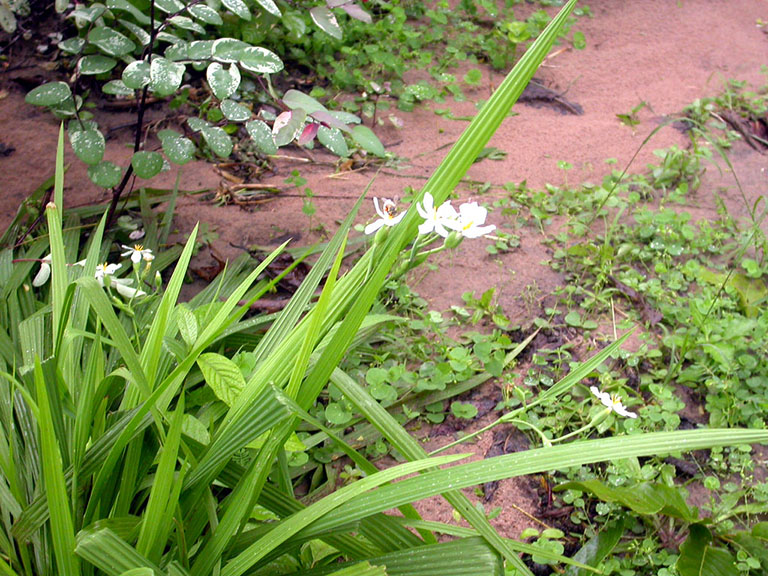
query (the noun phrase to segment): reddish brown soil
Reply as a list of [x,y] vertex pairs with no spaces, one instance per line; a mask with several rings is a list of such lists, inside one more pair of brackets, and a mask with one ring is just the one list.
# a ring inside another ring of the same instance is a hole
[[[768,36],[758,23],[768,21],[768,4],[763,0],[679,0],[603,0],[590,2],[594,18],[582,18],[576,26],[587,36],[585,50],[556,49],[537,75],[541,82],[584,108],[583,115],[563,114],[558,107],[517,104],[517,116],[506,120],[490,144],[508,154],[502,161],[485,160],[474,165],[467,177],[494,185],[481,200],[489,202],[502,196],[501,185],[527,180],[530,187],[564,183],[558,160],[572,163],[568,182],[599,181],[611,169],[604,161],[614,157],[623,169],[653,129],[697,98],[718,94],[728,78],[745,81],[756,88],[766,83],[760,68],[768,63]],[[461,293],[497,287],[498,302],[515,322],[526,323],[539,311],[535,298],[522,299],[523,292],[547,294],[562,281],[544,262],[549,258],[544,235],[531,226],[521,229],[521,248],[499,257],[487,256],[483,241],[466,242],[453,254],[436,258],[437,269],[413,276],[414,288],[439,310],[461,302]],[[36,62],[14,62],[11,54],[10,71],[0,78],[0,141],[16,150],[0,159],[0,229],[6,228],[19,202],[52,173],[58,123],[45,111],[24,105],[23,92],[9,77],[34,78]],[[197,220],[207,222],[220,236],[215,248],[228,258],[239,254],[239,246],[268,243],[289,233],[304,244],[321,238],[301,212],[301,199],[285,196],[250,211],[203,201],[199,196],[184,196],[179,203],[175,222],[180,231],[189,230]],[[375,178],[371,195],[399,197],[407,184],[418,188],[439,163],[467,124],[438,117],[430,108],[451,106],[457,116],[474,113],[473,103],[431,105],[409,114],[398,113],[405,125],[400,131],[391,126],[377,131],[387,148],[403,160],[397,167],[386,168]],[[373,176],[376,169],[337,173],[333,158],[321,152],[283,151],[299,160],[280,160],[278,173],[262,180],[285,190],[284,179],[297,168],[314,192],[317,212],[312,225],[321,223],[331,232]],[[525,515],[538,512],[537,480],[504,481],[487,507],[501,506],[504,512],[495,522],[503,534],[514,538],[524,526],[538,525]],[[714,213],[713,192],[720,192],[733,216],[742,217],[747,213],[731,174],[711,168],[687,209],[700,219]],[[764,194],[768,185],[767,159],[744,144],[736,143],[730,156],[750,204]],[[66,178],[65,204],[76,206],[107,198],[87,180],[84,167],[68,152],[71,167]],[[671,146],[688,146],[688,137],[669,126],[661,130],[639,154],[631,170],[640,171],[653,159],[652,150]],[[182,189],[218,189],[221,179],[210,164],[196,162],[183,168]],[[417,505],[431,519],[452,522],[451,510],[436,498]],[[125,130],[117,132],[108,149],[108,159],[126,160],[128,135]],[[633,129],[621,123],[615,115],[627,113],[643,101],[649,104],[639,112],[640,124]],[[467,94],[474,100],[487,98],[502,76],[488,72],[485,86]],[[463,446],[481,458],[491,446],[493,434],[485,434],[477,443]],[[131,115],[99,114],[104,129],[130,122]],[[454,436],[434,434],[426,444],[427,449],[446,444]],[[155,187],[172,187],[176,173],[167,173],[151,183]],[[365,206],[362,217],[373,216],[373,205]],[[468,186],[462,186],[461,197],[466,199]]]

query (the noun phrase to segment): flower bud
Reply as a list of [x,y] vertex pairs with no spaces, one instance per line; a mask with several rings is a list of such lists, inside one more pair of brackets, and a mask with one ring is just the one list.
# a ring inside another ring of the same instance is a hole
[[463,239],[462,234],[456,231],[451,231],[447,238],[445,240],[445,246],[450,249],[453,249],[459,246]]

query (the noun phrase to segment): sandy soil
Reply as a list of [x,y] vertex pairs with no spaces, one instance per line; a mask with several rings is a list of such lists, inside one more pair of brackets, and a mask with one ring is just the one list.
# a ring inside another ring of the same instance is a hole
[[[507,119],[490,144],[507,153],[502,161],[485,160],[474,165],[467,177],[494,185],[480,200],[488,202],[503,196],[502,185],[526,180],[530,187],[564,183],[558,160],[572,163],[568,182],[599,181],[612,168],[603,161],[616,157],[619,169],[626,165],[652,130],[697,98],[717,94],[727,79],[744,80],[754,87],[764,86],[766,78],[760,67],[768,64],[768,36],[758,22],[768,20],[767,0],[679,0],[595,0],[589,4],[595,17],[581,19],[577,26],[588,39],[585,50],[556,50],[536,76],[547,88],[567,92],[567,99],[583,107],[583,115],[566,114],[559,107],[518,104],[516,117]],[[461,302],[461,293],[497,287],[498,302],[513,321],[523,323],[537,314],[520,296],[531,285],[547,294],[562,281],[544,262],[550,257],[542,235],[534,228],[523,228],[519,249],[498,257],[487,256],[483,242],[465,242],[455,254],[437,258],[438,269],[419,276],[415,289],[439,310]],[[11,52],[8,70],[0,76],[0,141],[15,151],[0,158],[0,229],[6,228],[19,202],[52,173],[58,124],[46,111],[24,105],[20,78],[29,85],[40,72],[35,62],[14,62]],[[239,254],[239,246],[267,244],[291,234],[302,244],[321,238],[301,212],[301,199],[285,195],[251,210],[201,201],[200,196],[185,196],[179,204],[175,223],[182,232],[201,219],[220,235],[215,249],[229,258]],[[450,106],[457,115],[474,113],[472,102],[432,105],[401,116],[405,128],[377,130],[380,138],[403,162],[381,171],[373,184],[372,195],[400,197],[406,185],[419,187],[448,151],[446,147],[456,140],[467,124],[438,117],[430,108]],[[314,221],[332,231],[375,173],[375,168],[356,172],[336,172],[333,158],[321,152],[284,151],[297,160],[280,160],[278,172],[261,180],[283,189],[291,169],[298,169],[314,192],[317,211]],[[527,525],[537,525],[528,515],[538,511],[537,479],[503,482],[486,508],[501,506],[504,512],[495,522],[503,534],[514,538]],[[731,176],[711,168],[688,210],[702,218],[714,212],[713,191],[721,193],[734,217],[747,214]],[[767,157],[738,142],[730,157],[751,204],[768,189]],[[65,198],[70,207],[107,199],[86,177],[83,165],[68,152],[71,167],[67,175]],[[183,168],[182,189],[218,189],[221,178],[212,165],[196,162]],[[119,143],[130,139],[122,126],[131,120],[130,114],[98,114],[103,128],[116,128],[106,158],[125,161],[130,152]],[[688,145],[688,137],[671,127],[663,128],[639,154],[632,171],[641,171],[657,148]],[[451,511],[436,498],[418,505],[433,520],[451,521]],[[641,123],[632,129],[618,121],[616,114],[625,114],[643,101],[648,104],[639,114]],[[502,77],[488,72],[485,86],[467,94],[474,99],[486,99]],[[490,449],[494,436],[487,434],[470,447],[480,458]],[[426,448],[449,443],[453,435],[433,435]],[[171,187],[175,172],[158,177],[152,186]],[[469,185],[458,190],[463,200],[470,196]],[[520,438],[496,438],[497,442],[520,443]],[[373,216],[373,205],[365,206],[363,217]],[[163,110],[153,110],[154,118],[162,117]]]

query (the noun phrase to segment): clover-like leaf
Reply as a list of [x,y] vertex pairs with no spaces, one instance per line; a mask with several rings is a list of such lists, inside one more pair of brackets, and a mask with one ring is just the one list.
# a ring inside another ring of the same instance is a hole
[[80,160],[89,165],[97,165],[102,161],[105,150],[105,139],[101,132],[97,129],[87,129],[68,133],[70,142],[75,153]]
[[67,100],[72,98],[72,93],[68,84],[64,82],[59,81],[57,82],[50,82],[39,86],[33,89],[26,95],[25,100],[27,103],[38,106],[55,106],[61,104]]
[[230,137],[222,128],[214,126],[206,126],[202,128],[201,133],[205,141],[214,153],[221,157],[228,157],[231,153],[233,148],[233,144]]
[[220,62],[213,62],[207,67],[206,77],[211,89],[216,97],[221,100],[228,98],[235,93],[240,84],[241,78],[240,71],[236,64],[231,64],[227,69]]
[[121,57],[132,52],[136,47],[135,43],[124,35],[117,31],[106,26],[99,26],[92,29],[88,35],[88,42],[96,47],[109,56]]
[[137,176],[144,179],[148,179],[157,175],[163,169],[163,158],[159,153],[152,151],[137,151],[133,156],[131,160],[131,164]]
[[143,88],[145,86],[150,83],[150,64],[142,59],[129,63],[123,71],[122,79],[127,88],[134,89],[134,90]]
[[150,67],[150,89],[156,94],[160,96],[166,96],[174,93],[179,87],[182,81],[185,70],[185,65],[181,63],[171,61],[163,57],[158,57],[153,59]]
[[109,161],[103,161],[98,164],[89,167],[87,171],[89,177],[93,183],[102,188],[113,188],[119,184],[122,174],[121,168],[115,164]]
[[232,100],[227,99],[222,101],[220,104],[221,111],[227,119],[233,122],[243,122],[249,120],[251,116],[251,110],[245,106]]
[[261,152],[269,155],[277,153],[278,149],[275,143],[271,129],[262,120],[253,120],[246,123],[245,127],[254,143]]
[[180,165],[185,164],[194,158],[195,146],[193,142],[187,138],[182,136],[173,130],[161,130],[158,134],[162,144],[163,151],[168,159],[175,164]]

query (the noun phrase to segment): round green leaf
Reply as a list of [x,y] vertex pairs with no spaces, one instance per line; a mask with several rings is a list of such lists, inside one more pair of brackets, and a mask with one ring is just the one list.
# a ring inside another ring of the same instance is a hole
[[270,74],[278,72],[283,69],[283,63],[278,56],[266,48],[250,46],[241,50],[239,57],[239,62],[242,67],[252,72],[260,74]]
[[69,136],[72,147],[75,153],[80,160],[89,165],[96,165],[100,163],[103,158],[105,150],[105,141],[104,137],[100,131],[96,129],[89,129],[75,132],[70,132]]
[[102,87],[102,91],[106,94],[114,95],[119,96],[131,96],[134,94],[134,90],[126,86],[122,80],[116,79],[108,82]]
[[321,144],[324,146],[334,154],[340,157],[349,157],[349,149],[341,131],[336,128],[328,128],[324,126],[321,126],[318,131],[317,137]]
[[353,414],[345,409],[339,404],[331,401],[325,409],[325,417],[327,421],[334,425],[338,426],[346,424],[350,420],[352,419]]
[[188,53],[187,57],[191,60],[204,60],[212,58],[214,42],[213,40],[204,40],[200,41],[193,41],[188,44]]
[[193,132],[200,132],[204,128],[209,125],[207,122],[197,117],[192,116],[187,119],[187,123]]
[[338,39],[342,39],[342,31],[334,15],[331,10],[324,6],[319,6],[310,9],[310,14],[312,19],[319,28],[334,38]]
[[245,126],[251,138],[261,152],[269,155],[277,153],[278,149],[275,144],[271,129],[261,120],[252,120],[254,121],[247,122]]
[[98,75],[109,71],[116,66],[117,62],[116,60],[110,57],[98,54],[84,56],[79,62],[79,67],[81,75]]
[[251,20],[251,14],[247,6],[243,0],[222,0],[222,4],[236,15],[245,20]]
[[207,80],[216,98],[223,100],[230,97],[238,89],[241,79],[240,72],[236,64],[231,64],[227,69],[218,62],[213,62],[208,66],[206,74]]
[[377,156],[381,157],[385,156],[385,149],[378,138],[375,135],[367,126],[357,125],[351,131],[352,137],[358,145],[366,151]]
[[125,85],[131,89],[141,89],[150,82],[150,66],[148,62],[142,60],[140,61],[134,61],[127,65],[122,74],[122,79]]
[[156,94],[160,96],[165,96],[173,94],[181,84],[185,70],[185,65],[181,63],[173,62],[163,57],[157,57],[152,62],[150,68],[150,80],[149,85],[151,90]]
[[249,120],[251,116],[251,110],[245,106],[229,99],[222,101],[220,105],[221,113],[229,120],[235,122],[243,122]]
[[204,4],[199,4],[188,8],[189,13],[193,15],[196,18],[208,24],[218,26],[224,23],[216,10]]
[[231,38],[221,38],[214,41],[212,45],[212,54],[213,58],[220,62],[229,63],[235,62],[239,60],[242,52],[246,49],[250,47],[250,45],[243,41]]
[[68,84],[60,81],[47,83],[37,87],[30,91],[25,97],[25,101],[30,104],[40,106],[55,106],[61,104],[72,97],[72,93]]
[[97,47],[106,54],[111,56],[120,57],[132,52],[136,47],[134,42],[119,32],[111,28],[104,26],[99,26],[92,29],[88,35],[88,42]]
[[182,11],[184,8],[184,4],[178,0],[155,0],[155,4],[158,8],[164,12],[169,13],[174,13]]
[[86,43],[86,39],[78,37],[73,37],[59,42],[58,47],[63,51],[70,54],[79,54],[82,50]]
[[134,154],[131,160],[131,164],[137,176],[141,178],[148,179],[157,175],[163,169],[163,158],[159,153],[151,151],[139,151]]
[[195,146],[193,142],[187,138],[183,137],[171,130],[162,130],[158,134],[162,144],[163,151],[168,159],[175,164],[182,165],[193,159],[195,151]]
[[205,30],[202,26],[191,19],[185,16],[178,15],[169,19],[169,22],[178,27],[185,30],[189,30],[197,33],[201,35],[205,35]]
[[258,4],[268,12],[274,16],[280,18],[282,15],[280,10],[276,4],[271,0],[256,0]]
[[104,161],[100,163],[89,167],[87,171],[89,177],[93,183],[102,188],[113,188],[119,184],[122,174],[121,168],[113,163],[108,161]]
[[231,153],[233,148],[233,144],[230,137],[222,128],[214,126],[206,126],[201,131],[204,139],[213,152],[220,157],[228,157]]

